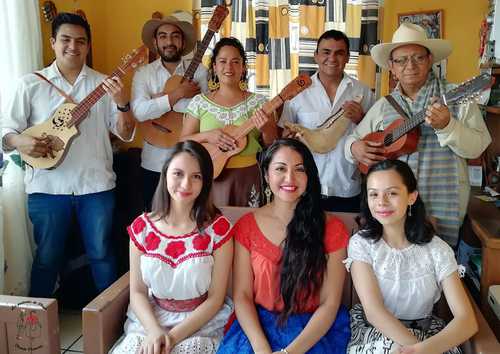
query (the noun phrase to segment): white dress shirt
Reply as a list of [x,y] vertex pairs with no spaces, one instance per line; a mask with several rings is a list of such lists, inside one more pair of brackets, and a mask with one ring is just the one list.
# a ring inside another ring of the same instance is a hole
[[[172,110],[169,100],[168,95],[155,98],[153,96],[163,91],[166,81],[172,76],[162,64],[160,57],[157,60],[138,69],[135,73],[132,84],[132,97],[131,106],[137,120],[141,122],[151,119],[159,118],[164,114]],[[163,165],[168,155],[169,149],[160,148],[152,145],[144,141],[141,159],[141,165],[143,168],[151,171],[160,172]],[[192,80],[199,84],[201,92],[207,92],[207,71],[203,65],[199,65]],[[189,103],[190,99],[180,99],[173,107],[174,111],[183,113]],[[173,74],[183,76],[189,65],[189,61],[182,59]]]
[[[118,136],[116,126],[118,119],[118,112],[115,104],[109,95],[104,95],[90,110],[88,116],[78,126],[80,134],[74,139],[62,163],[52,170],[36,169],[26,166],[25,182],[27,193],[68,194],[81,195],[106,191],[115,187],[116,176],[112,168],[113,154],[109,136],[109,130]],[[48,119],[65,100],[51,85],[33,74],[28,74],[20,79],[14,93],[6,106],[3,119],[2,137],[10,133],[20,133],[27,128],[41,123]],[[102,82],[106,76],[84,65],[73,86],[63,77],[55,62],[51,65],[41,70],[40,73],[70,96],[76,103],[80,102]],[[133,137],[125,141],[133,141]]]
[[[285,102],[279,125],[283,127],[286,121],[299,124],[310,129],[315,129],[331,115],[338,111],[346,101],[352,100],[359,95],[363,97],[361,105],[365,114],[374,102],[374,96],[369,88],[345,73],[337,89],[335,97],[332,103],[316,72],[312,77],[312,85],[291,100]],[[346,198],[353,197],[360,193],[360,182],[359,175],[356,171],[357,167],[345,159],[344,149],[346,136],[350,134],[355,125],[351,123],[345,134],[339,141],[334,149],[327,153],[323,154],[313,152],[313,156],[318,169],[322,188],[322,194],[326,196],[334,196]]]

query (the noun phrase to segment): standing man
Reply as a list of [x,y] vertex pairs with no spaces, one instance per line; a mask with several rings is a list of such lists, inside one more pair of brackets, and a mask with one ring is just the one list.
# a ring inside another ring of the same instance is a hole
[[[439,39],[428,39],[425,31],[421,26],[403,22],[393,35],[392,42],[377,45],[371,49],[372,58],[378,65],[391,71],[399,83],[391,95],[409,118],[421,111],[426,110],[426,119],[424,124],[420,125],[420,138],[416,153],[405,155],[400,158],[409,163],[417,177],[420,194],[430,215],[436,219],[438,234],[454,248],[457,244],[459,228],[463,220],[467,207],[470,189],[466,159],[477,158],[491,142],[491,138],[478,107],[474,102],[457,106],[448,107],[435,101],[434,97],[439,97],[453,87],[445,81],[435,77],[431,66],[451,55],[452,47],[450,41]],[[359,140],[369,133],[383,129],[401,116],[386,98],[380,98],[346,141],[345,153],[347,159],[369,165],[384,159],[382,146],[376,143]],[[411,215],[411,209],[407,212]]]
[[[135,73],[132,84],[132,109],[138,120],[142,122],[151,119],[155,119],[170,111],[184,112],[191,98],[200,92],[200,87],[203,92],[207,92],[207,71],[201,64],[196,70],[193,81],[185,81],[173,92],[169,94],[162,94],[166,81],[173,75],[183,76],[189,65],[189,61],[181,59],[192,51],[196,42],[195,30],[191,23],[182,19],[183,12],[174,12],[173,14],[162,19],[152,19],[146,22],[142,31],[142,40],[149,49],[158,53],[160,57],[155,61],[142,67]],[[150,211],[152,198],[158,184],[162,167],[169,153],[169,149],[161,148],[144,141],[141,159],[141,163],[143,179],[144,209]]]
[[[356,166],[346,160],[344,153],[345,138],[362,118],[374,102],[374,97],[370,89],[344,72],[345,67],[349,60],[349,40],[343,32],[330,30],[321,35],[317,43],[317,47],[314,57],[319,69],[312,77],[312,85],[291,100],[285,103],[279,125],[284,126],[286,122],[297,123],[309,129],[313,129],[320,125],[330,116],[343,107],[345,117],[349,118],[352,122],[336,145],[334,149],[324,154],[312,152],[319,171],[322,190],[322,206],[325,211],[359,212],[360,198],[360,181]],[[361,103],[352,100],[357,96],[363,97]],[[286,128],[283,135],[290,135]]]
[[[115,77],[104,80],[104,87],[107,93],[90,111],[88,117],[79,125],[80,135],[74,140],[61,164],[52,170],[42,170],[34,168],[27,168],[25,180],[28,197],[28,213],[33,226],[34,236],[37,247],[32,267],[30,296],[51,298],[64,257],[65,244],[75,216],[78,222],[96,286],[99,291],[105,290],[116,278],[116,267],[111,236],[112,219],[115,202],[114,195],[115,175],[112,169],[113,156],[109,136],[109,130],[125,141],[131,141],[134,134],[135,120],[130,111],[127,95],[120,78]],[[55,61],[40,72],[50,83],[30,73],[21,79],[12,98],[8,103],[4,116],[2,135],[3,146],[6,151],[15,150],[34,157],[45,156],[51,152],[49,141],[40,137],[20,135],[26,128],[44,122],[65,100],[55,87],[62,90],[76,102],[80,102],[102,82],[106,76],[97,72],[85,65],[85,59],[90,47],[91,36],[89,24],[77,14],[61,13],[52,21],[52,37],[50,41],[56,57]]]

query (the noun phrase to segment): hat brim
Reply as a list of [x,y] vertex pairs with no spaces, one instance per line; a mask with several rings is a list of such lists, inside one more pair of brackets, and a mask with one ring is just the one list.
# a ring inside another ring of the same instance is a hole
[[448,57],[452,51],[452,46],[450,41],[441,39],[429,39],[421,41],[414,41],[391,43],[384,43],[376,45],[370,51],[372,59],[376,64],[385,69],[389,69],[389,61],[391,52],[397,48],[406,45],[416,44],[428,48],[433,57],[433,63],[438,62]]
[[147,46],[149,50],[156,53],[156,47],[154,44],[154,35],[157,28],[165,24],[169,24],[173,25],[177,27],[183,32],[184,44],[184,49],[182,53],[183,56],[187,55],[194,49],[196,42],[196,37],[194,28],[192,24],[186,21],[180,21],[174,17],[168,17],[161,19],[151,19],[146,22],[143,27],[142,34],[142,39],[143,43]]

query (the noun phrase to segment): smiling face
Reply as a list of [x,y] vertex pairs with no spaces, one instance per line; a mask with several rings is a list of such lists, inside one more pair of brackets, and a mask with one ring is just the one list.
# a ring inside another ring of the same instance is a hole
[[51,46],[55,53],[57,66],[58,65],[59,69],[77,70],[81,69],[85,62],[90,45],[87,35],[84,28],[80,26],[71,24],[62,24],[57,31],[56,38],[50,38]]
[[169,24],[164,24],[157,29],[155,39],[155,44],[158,52],[163,62],[176,62],[180,61],[182,57],[182,53],[184,49],[184,43],[182,31],[176,26]]
[[409,193],[408,190],[401,177],[393,168],[389,170],[385,170],[372,172],[368,177],[367,182],[367,195],[368,205],[372,216],[384,226],[403,225],[406,219],[406,214],[408,207],[416,202],[418,192]]
[[304,166],[302,156],[296,151],[289,147],[285,146],[278,149],[274,154],[268,168],[266,179],[275,198],[285,202],[296,203],[306,190],[308,178]]
[[238,49],[229,45],[225,45],[221,47],[216,57],[213,65],[213,69],[218,78],[221,85],[227,84],[234,85],[238,83],[242,77],[246,69],[243,58],[242,58]]
[[320,75],[325,75],[332,78],[338,78],[343,76],[344,69],[349,60],[349,52],[346,43],[342,40],[336,40],[331,38],[322,40],[318,45],[318,49],[314,56],[316,63],[318,64]]
[[171,161],[166,172],[166,181],[168,191],[173,203],[178,202],[184,204],[193,204],[200,193],[203,185],[203,180],[201,170],[198,161],[190,154],[186,152],[181,152],[174,157]]

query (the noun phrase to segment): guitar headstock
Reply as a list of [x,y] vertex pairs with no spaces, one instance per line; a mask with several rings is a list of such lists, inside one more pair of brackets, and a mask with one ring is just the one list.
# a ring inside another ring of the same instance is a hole
[[229,11],[227,7],[222,5],[217,5],[211,18],[208,24],[208,29],[212,31],[213,32],[218,32],[218,31],[227,15],[228,15]]
[[125,71],[131,68],[135,69],[140,65],[146,62],[147,60],[148,51],[146,46],[142,45],[141,47],[135,49],[131,52],[126,55],[122,58],[122,64],[120,67],[121,70]]
[[282,89],[279,95],[283,101],[289,100],[310,86],[312,82],[310,77],[306,74],[301,74],[293,80]]
[[447,105],[454,104],[461,104],[476,98],[480,96],[482,91],[492,86],[494,82],[494,78],[490,75],[485,73],[464,82],[452,90],[448,92],[444,95],[444,101]]
[[57,14],[57,10],[55,5],[53,1],[45,1],[42,5],[42,7],[41,7],[44,18],[46,22],[52,22],[56,16]]

